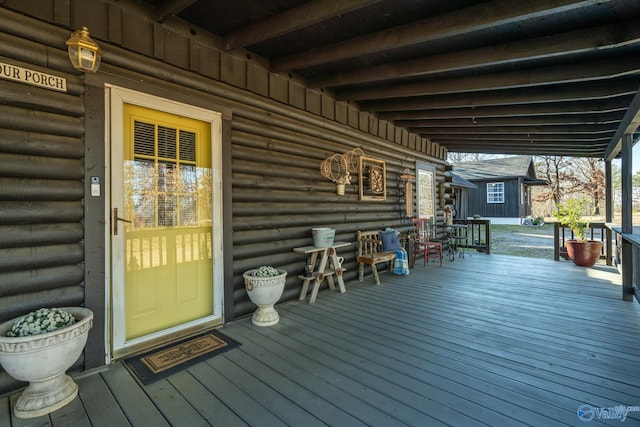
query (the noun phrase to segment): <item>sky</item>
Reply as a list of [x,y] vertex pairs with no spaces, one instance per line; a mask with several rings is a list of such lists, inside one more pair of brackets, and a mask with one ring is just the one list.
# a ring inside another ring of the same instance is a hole
[[[640,171],[640,144],[637,144],[633,147],[632,152],[632,174],[634,174],[639,171]],[[619,169],[621,166],[621,160],[622,159],[618,158],[613,160],[613,164],[615,164]]]

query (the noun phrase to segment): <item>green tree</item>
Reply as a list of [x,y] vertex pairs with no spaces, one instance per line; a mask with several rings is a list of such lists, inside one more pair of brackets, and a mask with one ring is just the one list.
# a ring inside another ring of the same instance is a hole
[[633,206],[634,210],[640,210],[640,170],[639,170],[633,175],[632,180],[632,194]]

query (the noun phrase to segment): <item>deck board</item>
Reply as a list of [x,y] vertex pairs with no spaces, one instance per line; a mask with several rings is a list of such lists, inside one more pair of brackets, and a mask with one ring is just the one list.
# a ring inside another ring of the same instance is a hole
[[[327,329],[331,324],[325,322],[325,317],[318,318],[307,313],[298,316],[294,311],[288,311],[287,319],[282,320],[283,330],[277,332],[271,331],[260,331],[266,336],[273,335],[276,340],[291,349],[300,348],[304,349],[307,362],[318,369],[333,370],[340,383],[340,387],[349,392],[360,387],[358,397],[389,415],[406,424],[411,425],[419,421],[424,422],[428,419],[430,425],[439,425],[438,417],[448,417],[454,414],[431,401],[425,400],[423,394],[414,390],[419,387],[406,388],[408,382],[415,381],[411,376],[400,377],[398,367],[399,359],[386,357],[389,363],[395,365],[393,369],[389,369],[385,364],[376,361],[380,356],[373,355],[373,350],[364,346],[354,351],[354,344],[359,347],[358,341],[354,343],[350,337],[346,342],[340,338],[342,334],[339,330]],[[288,324],[305,326],[298,335],[291,333],[286,328]],[[388,380],[387,375],[396,376],[396,381],[392,382]],[[383,348],[377,347],[377,352],[382,352]],[[392,422],[387,418],[384,423]],[[430,413],[436,414],[430,418]],[[405,383],[400,385],[397,381]]]
[[[294,403],[289,399],[287,394],[281,394],[277,392],[269,385],[234,363],[234,358],[221,357],[210,360],[209,365],[214,366],[216,370],[226,377],[231,383],[237,384],[241,392],[251,397],[258,403],[268,410],[283,423],[282,425],[294,425],[302,421],[305,426],[318,426],[325,425],[311,415],[302,407]],[[260,419],[263,419],[264,414],[260,414]]]
[[[314,425],[319,422],[323,422],[329,425],[338,425],[347,421],[352,425],[362,425],[335,405],[325,396],[316,393],[295,381],[291,374],[289,365],[286,363],[276,364],[264,356],[269,353],[264,352],[261,347],[253,344],[248,335],[244,335],[241,350],[232,356],[234,362],[271,387],[277,392],[289,399],[309,413],[310,417],[304,417],[304,425]],[[261,340],[260,336],[256,335],[257,341]]]
[[147,394],[169,423],[174,426],[181,425],[196,427],[203,426],[208,426],[209,424],[182,394],[173,386],[168,378],[145,386],[144,388]]
[[190,369],[190,373],[204,383],[211,392],[236,414],[243,422],[250,425],[254,425],[277,426],[281,426],[286,425],[251,396],[243,391],[241,384],[237,384],[232,381],[216,370],[216,366],[221,362],[215,358],[210,361],[210,363],[199,364]]
[[11,408],[8,395],[7,397],[0,397],[0,427],[11,427]]
[[129,423],[121,408],[117,404],[115,397],[110,392],[103,378],[98,375],[91,375],[77,380],[79,390],[80,398],[88,416],[87,425],[94,427],[110,427],[115,425],[122,426],[127,426]]
[[[385,416],[382,412],[372,408],[357,397],[341,389],[337,383],[339,379],[334,372],[312,363],[306,360],[304,352],[295,352],[278,341],[265,339],[261,332],[244,328],[237,337],[242,340],[250,340],[262,351],[268,352],[270,358],[269,365],[273,364],[281,375],[286,375],[298,384],[316,394],[319,398],[327,400],[345,413],[343,420],[348,425],[381,425],[378,420],[382,419],[393,424],[394,420]],[[239,331],[234,329],[234,335]],[[308,403],[313,404],[313,400]]]
[[[423,362],[433,366],[433,375],[442,375],[446,378],[468,386],[473,386],[481,392],[489,384],[499,387],[507,388],[506,382],[513,383],[510,379],[513,376],[521,376],[518,372],[508,368],[503,361],[511,356],[508,352],[498,350],[491,348],[478,348],[473,339],[470,343],[466,332],[456,332],[455,328],[447,330],[438,330],[434,327],[435,334],[445,336],[445,340],[428,339],[422,342],[417,342],[411,335],[419,331],[419,327],[406,332],[398,325],[393,324],[385,328],[381,326],[379,332],[397,350],[418,358],[414,365]],[[507,384],[512,387],[518,387],[523,379],[519,378],[515,384]],[[359,320],[353,318],[348,321],[353,324]],[[517,366],[518,362],[517,358],[513,364]],[[443,384],[439,384],[443,389],[447,389]],[[479,364],[476,359],[482,359]]]
[[[618,405],[640,406],[640,304],[621,300],[620,276],[610,267],[580,268],[571,263],[493,255],[476,254],[439,265],[417,266],[407,277],[381,273],[381,285],[375,286],[371,277],[347,283],[347,293],[321,290],[314,305],[301,300],[279,305],[280,324],[265,328],[254,327],[248,317],[226,324],[223,332],[243,345],[150,385],[142,386],[120,362],[96,374],[79,377],[80,395],[72,404],[50,415],[33,420],[17,420],[11,415],[8,397],[0,397],[0,427],[90,425],[173,426],[440,426],[584,426],[575,413],[583,403],[606,408]],[[640,412],[630,412],[623,425],[640,425]],[[620,425],[620,421],[595,419],[587,425]]]
[[122,363],[118,363],[98,375],[103,378],[111,393],[127,418],[130,424],[134,426],[143,426],[147,424],[160,427],[166,427],[170,425],[162,415],[147,393],[139,385]]
[[[378,331],[374,334],[367,333],[370,328],[366,323],[358,324],[358,319],[351,319],[348,323],[351,327],[347,330],[340,331],[340,325],[348,322],[331,321],[325,324],[332,330],[325,335],[328,342],[338,342],[341,347],[369,359],[374,365],[371,369],[378,372],[384,377],[394,378],[385,381],[408,386],[419,393],[418,408],[425,404],[426,399],[430,399],[435,407],[431,412],[444,417],[443,422],[452,422],[456,425],[470,425],[472,421],[466,418],[466,414],[472,414],[476,421],[492,425],[512,425],[514,421],[512,417],[511,404],[500,396],[496,397],[484,392],[487,385],[484,381],[475,379],[466,373],[440,365],[434,365],[430,355],[423,351],[411,351],[415,349],[412,343],[404,344],[402,340],[397,339],[394,333],[382,334]],[[500,406],[503,412],[490,411],[485,408]],[[536,425],[550,425],[548,420],[537,420]],[[302,318],[295,318],[296,321],[303,322]],[[535,420],[537,414],[529,414]],[[358,349],[354,350],[354,344]],[[442,410],[448,407],[448,411]],[[410,336],[406,339],[411,340]]]
[[198,380],[201,376],[201,381],[206,382],[207,377],[199,374],[200,369],[207,369],[204,364],[201,364],[189,371],[183,371],[171,376],[169,380],[174,387],[179,390],[190,403],[209,424],[216,426],[225,426],[229,425],[238,426],[248,426],[245,422],[222,402],[219,397],[212,394],[207,387]]
[[[51,414],[50,417],[52,425],[63,427],[92,427],[86,407],[83,404],[80,399],[76,398],[66,406]],[[94,426],[108,425],[108,418],[102,418]],[[105,416],[108,412],[103,412],[99,415]],[[117,425],[114,421],[110,426]],[[107,398],[111,396],[109,395],[104,397]],[[113,409],[117,410],[117,406]]]
[[[51,416],[41,416],[29,419],[22,419],[16,418],[11,412],[10,418],[12,427],[51,427],[52,423]],[[18,399],[18,395],[14,394],[10,396],[10,402],[12,409],[15,404],[16,400]],[[55,418],[55,415],[52,417]]]

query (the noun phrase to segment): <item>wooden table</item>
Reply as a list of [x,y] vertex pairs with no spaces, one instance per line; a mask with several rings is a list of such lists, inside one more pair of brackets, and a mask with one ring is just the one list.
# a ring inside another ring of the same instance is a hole
[[302,288],[300,293],[299,300],[305,300],[309,286],[313,282],[312,292],[309,303],[314,303],[318,293],[320,285],[326,277],[330,289],[334,291],[335,287],[333,276],[337,277],[339,291],[343,294],[346,290],[343,279],[343,273],[345,270],[342,266],[339,260],[336,252],[336,248],[349,246],[350,242],[334,242],[333,246],[323,247],[309,246],[294,248],[294,252],[310,255],[309,266],[309,276],[303,275],[298,276],[303,282]]

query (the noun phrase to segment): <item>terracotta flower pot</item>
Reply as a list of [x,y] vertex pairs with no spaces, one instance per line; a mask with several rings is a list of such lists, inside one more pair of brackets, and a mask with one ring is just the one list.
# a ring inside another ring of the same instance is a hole
[[566,240],[567,253],[570,259],[578,266],[591,267],[596,263],[600,256],[603,244],[599,241],[588,241]]
[[92,325],[93,313],[90,309],[75,307],[66,307],[62,309],[72,315],[77,320],[74,324],[46,333],[20,337],[7,337],[6,335],[18,318],[0,324],[0,363],[6,372],[17,380],[29,382],[29,384],[15,403],[13,410],[17,418],[32,418],[50,413],[66,405],[76,397],[78,392],[78,385],[65,373],[80,356],[86,343],[89,331]]

